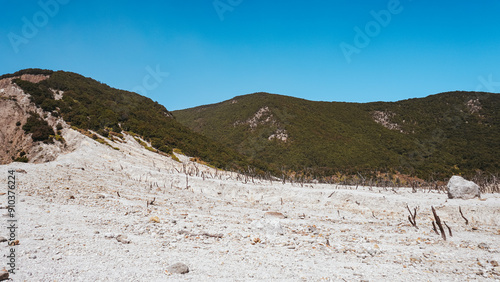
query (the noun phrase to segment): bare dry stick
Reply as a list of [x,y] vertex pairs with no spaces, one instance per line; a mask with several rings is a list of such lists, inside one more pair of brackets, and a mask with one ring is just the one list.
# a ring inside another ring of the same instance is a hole
[[409,207],[407,204],[407,208],[410,214],[408,217],[409,221],[414,227],[418,229],[418,227],[416,223],[416,216],[418,207],[415,207],[414,210],[413,214]]
[[465,221],[465,224],[468,225],[468,219],[466,218],[465,217],[462,212],[460,205],[459,207],[459,211],[462,217]]
[[447,228],[449,232],[450,237],[453,237],[451,228],[449,227],[445,221],[443,221],[444,224]]
[[154,205],[155,199],[157,198],[155,198],[151,201],[147,201],[147,207],[149,207],[149,205]]
[[432,205],[431,207],[432,211],[437,225],[438,225],[439,229],[441,233],[441,235],[444,240],[446,240],[446,235],[440,219],[436,212],[436,211]]
[[434,232],[438,235],[440,235],[437,229],[434,221],[432,221],[432,224]]

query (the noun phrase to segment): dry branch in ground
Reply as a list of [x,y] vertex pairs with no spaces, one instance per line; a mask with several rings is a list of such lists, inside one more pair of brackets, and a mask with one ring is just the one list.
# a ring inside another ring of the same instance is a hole
[[468,224],[468,219],[466,218],[465,217],[462,212],[461,208],[459,205],[459,210],[460,214],[465,221],[466,223],[467,226]]
[[445,240],[446,240],[446,235],[443,227],[439,216],[438,216],[434,207],[432,205],[431,207],[432,211],[437,225],[438,226],[441,233],[442,238]]
[[434,221],[432,221],[432,224],[434,232],[438,235],[440,235],[439,231],[437,229],[436,225]]
[[418,229],[418,227],[416,223],[416,216],[418,207],[415,207],[414,210],[413,214],[409,207],[407,204],[407,208],[410,214],[408,217],[409,221],[414,227]]
[[154,203],[156,199],[156,197],[154,197],[154,199],[150,201],[147,201],[147,207],[149,207],[149,205],[154,205]]
[[450,237],[454,236],[452,235],[452,231],[450,227],[449,227],[445,221],[443,221],[444,224],[447,228],[449,232]]

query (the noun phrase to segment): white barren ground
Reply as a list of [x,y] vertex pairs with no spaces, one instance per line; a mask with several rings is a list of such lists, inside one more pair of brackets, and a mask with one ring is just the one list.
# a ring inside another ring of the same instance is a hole
[[[58,157],[55,161],[41,164],[15,164],[0,166],[1,174],[7,188],[7,170],[11,168],[27,171],[17,173],[19,194],[17,212],[19,221],[18,272],[14,277],[15,281],[159,281],[170,280],[215,281],[223,280],[238,281],[256,280],[317,281],[499,281],[500,269],[495,262],[500,262],[500,196],[496,194],[482,194],[482,200],[448,200],[446,194],[424,191],[412,192],[407,188],[391,189],[310,184],[305,185],[271,182],[235,180],[237,175],[219,171],[189,162],[188,157],[178,156],[193,171],[197,168],[204,171],[203,175],[186,177],[182,170],[182,164],[144,149],[128,135],[126,143],[112,144],[121,150],[115,150],[67,129],[65,140],[78,143],[75,151]],[[431,206],[435,207],[439,216],[451,227],[454,236],[445,241],[431,230]],[[168,266],[181,261],[189,266],[190,272],[185,275],[164,273]],[[419,229],[410,226],[406,204],[411,208],[419,206],[416,221]],[[125,234],[131,242],[125,245],[112,237]],[[8,247],[3,243],[1,263],[6,266]],[[269,217],[266,212],[281,212],[286,218]],[[467,226],[458,211],[459,205],[469,221]],[[7,204],[6,194],[0,197],[3,206]],[[0,235],[7,238],[6,228],[1,228]],[[7,216],[2,216],[2,227],[7,224]],[[160,223],[149,220],[156,215]],[[154,199],[153,205],[146,204]]]

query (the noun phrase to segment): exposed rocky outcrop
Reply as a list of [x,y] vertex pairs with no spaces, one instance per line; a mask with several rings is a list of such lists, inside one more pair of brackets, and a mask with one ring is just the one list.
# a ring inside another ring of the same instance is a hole
[[482,106],[479,99],[470,99],[466,104],[466,105],[468,109],[471,114],[477,113],[482,110]]
[[47,121],[49,125],[55,128],[58,123],[64,127],[62,135],[70,127],[60,118],[53,117],[50,113],[45,112],[30,101],[29,95],[12,82],[13,79],[18,78],[36,83],[48,78],[48,76],[42,75],[28,75],[26,74],[19,77],[6,78],[0,80],[0,164],[8,164],[21,157],[27,157],[30,162],[39,163],[53,160],[61,153],[67,152],[71,151],[71,146],[63,142],[56,141],[54,144],[45,144],[42,142],[34,142],[29,134],[26,134],[22,128],[30,116],[30,112],[34,112],[38,114]]
[[252,130],[256,129],[258,125],[267,124],[276,124],[276,121],[269,107],[266,106],[261,108],[252,116],[245,121],[235,121],[234,126],[245,124],[249,125],[250,129]]
[[380,111],[375,111],[371,114],[373,118],[376,123],[380,124],[386,128],[392,130],[396,130],[401,132],[404,133],[400,125],[391,121],[391,120],[395,115],[396,114],[391,112],[385,111],[386,112]]
[[284,128],[280,128],[280,124],[275,118],[272,112],[268,106],[264,106],[257,111],[253,116],[249,118],[245,121],[237,121],[233,124],[234,126],[243,125],[248,125],[252,131],[256,130],[259,125],[268,125],[278,127],[268,138],[268,140],[276,140],[284,142],[288,142],[287,141],[289,137],[288,133]]
[[287,131],[284,129],[277,129],[276,132],[269,136],[268,139],[271,140],[275,139],[283,142],[287,142],[289,136],[288,135]]

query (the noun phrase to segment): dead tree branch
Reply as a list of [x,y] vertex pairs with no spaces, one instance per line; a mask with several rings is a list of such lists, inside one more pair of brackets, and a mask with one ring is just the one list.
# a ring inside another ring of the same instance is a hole
[[154,199],[151,201],[147,201],[147,207],[149,207],[149,205],[154,205],[154,203],[156,199],[154,196]]
[[432,224],[434,232],[438,235],[440,235],[437,229],[434,221],[432,221]]
[[432,205],[431,207],[432,211],[437,225],[438,226],[441,233],[442,238],[445,240],[446,240],[446,235],[442,224],[440,218],[437,214],[435,209]]
[[459,208],[459,210],[460,214],[465,221],[465,223],[467,226],[469,221],[468,220],[463,214],[460,205]]
[[410,214],[408,217],[409,221],[414,227],[418,229],[418,227],[416,223],[416,216],[418,208],[419,207],[415,207],[414,210],[413,214],[409,207],[407,204],[407,208]]
[[449,227],[445,221],[443,221],[444,224],[447,228],[449,232],[450,237],[453,237],[451,228]]

